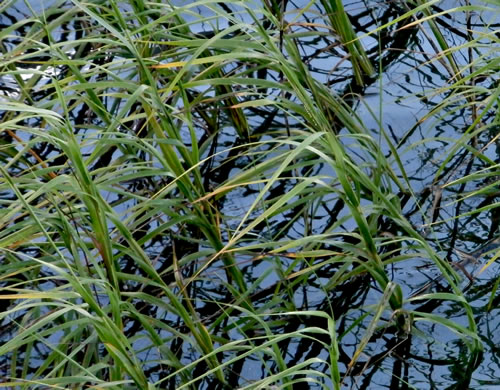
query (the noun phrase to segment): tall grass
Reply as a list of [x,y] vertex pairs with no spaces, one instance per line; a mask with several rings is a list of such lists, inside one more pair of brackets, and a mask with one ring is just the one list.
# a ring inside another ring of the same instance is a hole
[[[468,349],[461,361],[470,376],[479,363],[483,347],[472,307],[464,294],[462,268],[452,264],[438,233],[441,225],[498,209],[496,200],[464,212],[459,207],[466,199],[490,196],[498,181],[482,187],[480,180],[498,176],[498,164],[485,152],[498,138],[498,64],[494,50],[499,38],[486,30],[471,31],[465,43],[454,46],[446,41],[433,2],[407,2],[404,8],[391,4],[398,16],[373,26],[368,33],[357,33],[341,1],[311,1],[301,10],[286,2],[194,1],[190,2],[92,1],[56,1],[40,10],[34,4],[9,2],[2,8],[3,16],[27,14],[0,31],[0,72],[6,92],[1,99],[0,233],[1,369],[4,387],[29,388],[193,389],[197,388],[290,389],[299,386],[339,389],[375,362],[369,358],[377,341],[391,334],[387,354],[414,337],[432,338],[419,325],[431,322],[457,334]],[[381,43],[421,29],[437,51],[424,54],[430,63],[445,67],[443,84],[425,92],[424,100],[440,94],[443,99],[408,128],[397,129],[398,141],[391,137],[382,115],[369,105],[365,109],[379,128],[373,130],[358,113],[370,82],[383,77],[388,56],[407,48],[391,47],[384,51]],[[425,210],[424,189],[416,189],[401,154],[439,136],[413,141],[417,128],[433,129],[460,110],[475,113],[439,157],[430,187],[435,202]],[[334,61],[331,72],[346,81],[335,89],[319,78],[303,45],[310,36],[325,44],[318,53],[329,52]],[[434,283],[414,295],[398,268],[411,273],[417,258],[438,271],[446,287],[437,291]],[[498,6],[464,5],[447,12],[457,15],[498,15]],[[459,308],[466,321],[455,321],[433,310],[444,302]],[[440,205],[451,202],[458,207],[448,220],[437,218]],[[425,223],[418,227],[408,212],[409,201]],[[492,286],[490,308],[498,285]],[[467,61],[457,60],[469,51]],[[459,152],[464,158],[453,165]]]

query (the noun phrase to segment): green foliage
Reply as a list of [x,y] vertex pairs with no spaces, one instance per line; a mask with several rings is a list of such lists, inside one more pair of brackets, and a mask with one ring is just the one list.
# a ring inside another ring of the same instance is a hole
[[[402,159],[401,144],[412,150],[435,136],[405,145],[417,126],[399,130],[400,145],[389,136],[380,114],[367,105],[379,128],[375,131],[358,115],[354,102],[362,98],[364,88],[384,74],[384,56],[371,57],[365,47],[369,35],[380,41],[386,31],[429,27],[440,48],[430,60],[445,67],[445,84],[425,93],[429,97],[441,92],[447,96],[417,122],[432,129],[461,106],[471,109],[474,117],[439,159],[432,184],[444,190],[498,176],[498,166],[475,141],[499,126],[498,81],[487,88],[473,84],[478,77],[498,78],[499,68],[493,49],[460,64],[456,53],[499,42],[496,34],[473,36],[459,48],[448,45],[430,2],[406,2],[398,17],[372,28],[367,36],[357,34],[341,1],[310,1],[304,9],[283,9],[280,1],[212,1],[171,2],[59,0],[0,31],[0,76],[13,82],[18,95],[0,97],[0,190],[1,320],[5,327],[0,355],[11,364],[2,386],[24,389],[39,388],[195,389],[215,383],[227,388],[258,389],[285,388],[307,383],[338,389],[363,363],[368,346],[383,332],[392,332],[398,340],[423,336],[418,327],[421,322],[435,323],[457,334],[468,347],[470,361],[483,350],[473,312],[461,288],[462,277],[427,232],[442,223],[425,212]],[[318,39],[331,39],[346,55],[352,83],[343,95],[318,79],[307,62],[299,40],[312,35]],[[415,258],[424,259],[446,280],[448,291],[413,295],[391,271],[395,267],[411,267]],[[420,311],[417,301],[456,303],[468,320],[460,324],[440,314]],[[484,168],[455,179],[448,165],[459,151],[482,162]],[[335,304],[335,295],[348,288],[355,297],[360,280],[371,296],[342,311]],[[326,303],[319,309],[301,303],[296,294],[312,285]],[[499,186],[497,181],[447,199],[456,203],[468,197],[488,197]],[[305,340],[324,352],[294,360],[289,356],[298,340]],[[411,198],[427,227],[420,231],[405,213],[403,197]],[[449,13],[499,12],[492,3],[491,8],[466,5]],[[299,29],[309,11],[316,15],[323,9],[322,23]],[[352,338],[357,340],[346,362],[338,346]],[[457,219],[498,208],[494,201],[480,209],[458,213]],[[263,377],[245,379],[244,364]],[[337,325],[359,309],[358,319]],[[15,4],[7,1],[0,11],[9,12]],[[488,307],[499,284],[497,277]],[[498,134],[487,142],[498,142]]]

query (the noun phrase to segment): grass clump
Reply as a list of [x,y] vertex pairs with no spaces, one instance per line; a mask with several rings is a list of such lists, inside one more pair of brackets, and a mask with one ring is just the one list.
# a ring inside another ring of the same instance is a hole
[[[456,27],[459,44],[443,33],[444,14],[462,15],[470,28],[474,15],[499,15],[495,5],[464,5],[438,14],[436,1],[366,6],[366,13],[337,1],[311,1],[299,9],[290,2],[206,2],[56,1],[38,10],[30,3],[7,2],[0,10],[4,27],[0,33],[0,77],[4,85],[0,103],[0,202],[0,301],[2,326],[0,354],[2,385],[22,389],[42,387],[135,389],[192,388],[339,388],[352,386],[360,374],[368,387],[373,370],[393,352],[392,371],[380,370],[377,377],[392,386],[413,380],[407,362],[415,345],[430,345],[434,326],[455,333],[462,353],[456,362],[467,375],[455,382],[468,383],[481,361],[484,342],[463,281],[472,276],[466,256],[481,258],[496,248],[496,226],[490,228],[488,240],[471,239],[460,227],[496,211],[497,164],[489,151],[498,138],[498,66],[491,46],[499,41],[486,22],[479,31]],[[423,91],[403,95],[422,105],[421,117],[396,130],[384,118],[384,84],[392,68],[410,63],[416,74],[432,69],[440,77],[430,78]],[[443,147],[425,163],[433,168],[428,176],[407,162],[435,141]],[[499,278],[488,279],[488,310],[493,310]],[[422,276],[420,269],[437,271],[437,277],[423,289]],[[444,136],[439,132],[443,123],[461,128]],[[462,317],[448,318],[450,307]],[[486,199],[476,208],[469,200]],[[496,256],[481,268],[494,267]],[[366,29],[359,23],[369,14]],[[370,87],[378,97],[374,106]],[[425,37],[427,48],[418,48]]]

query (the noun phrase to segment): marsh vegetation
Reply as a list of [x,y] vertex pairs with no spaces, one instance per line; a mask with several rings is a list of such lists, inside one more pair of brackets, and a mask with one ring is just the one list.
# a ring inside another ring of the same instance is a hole
[[14,389],[83,388],[136,389],[483,389],[500,385],[499,284],[500,83],[500,7],[496,1],[405,1],[275,0],[249,1],[99,0],[3,1],[0,5],[0,385]]

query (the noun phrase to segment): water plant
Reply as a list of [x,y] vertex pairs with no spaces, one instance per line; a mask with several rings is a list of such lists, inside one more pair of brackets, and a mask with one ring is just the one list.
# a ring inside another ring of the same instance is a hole
[[[11,388],[212,389],[373,388],[375,382],[389,388],[432,388],[431,380],[442,386],[469,386],[478,372],[494,365],[494,336],[485,334],[485,313],[498,311],[498,181],[499,75],[497,18],[500,10],[495,2],[463,3],[447,9],[438,1],[377,2],[355,3],[325,0],[296,4],[290,1],[177,1],[57,0],[45,5],[10,0],[0,6],[0,77],[3,93],[0,97],[0,321],[0,384]],[[421,375],[447,351],[442,361],[451,374]],[[499,376],[492,373],[482,384],[495,384]],[[409,107],[403,120],[390,118]]]

